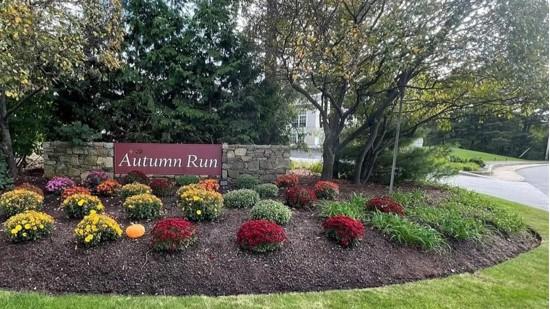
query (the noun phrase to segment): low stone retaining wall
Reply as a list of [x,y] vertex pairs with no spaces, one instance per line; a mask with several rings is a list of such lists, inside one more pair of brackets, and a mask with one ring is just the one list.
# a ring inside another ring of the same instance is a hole
[[222,186],[233,184],[237,177],[244,174],[255,176],[259,178],[262,182],[270,182],[275,180],[276,176],[286,174],[290,165],[290,147],[283,145],[232,145],[224,144],[222,147]]
[[74,178],[85,178],[90,170],[100,169],[113,174],[113,156],[114,154],[113,143],[107,143],[99,142],[87,143],[81,146],[75,146],[67,142],[52,141],[54,142],[43,142],[44,173],[45,177],[50,177],[58,175],[67,176]]
[[[273,181],[277,175],[287,174],[290,163],[290,147],[283,145],[236,145],[222,144],[222,166],[221,185],[225,186],[233,184],[238,176],[246,174],[258,177],[261,181],[268,182]],[[113,143],[95,142],[85,144],[81,146],[75,146],[67,142],[52,141],[54,142],[43,142],[44,173],[46,177],[61,175],[82,179],[86,177],[88,172],[96,169],[100,169],[112,174],[114,150]]]

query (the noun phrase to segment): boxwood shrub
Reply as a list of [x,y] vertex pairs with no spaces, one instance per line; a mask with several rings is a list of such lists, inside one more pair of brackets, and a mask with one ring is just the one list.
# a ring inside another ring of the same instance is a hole
[[259,180],[255,177],[250,175],[239,175],[236,181],[236,187],[239,189],[254,189],[255,186],[259,184]]
[[251,209],[250,213],[251,219],[263,219],[267,220],[272,221],[280,225],[284,225],[288,223],[292,216],[292,212],[289,207],[280,202],[272,200],[261,200]]
[[223,197],[224,199],[224,206],[231,208],[250,208],[254,206],[260,199],[259,195],[256,191],[248,189],[238,189],[240,190],[235,190],[227,192]]
[[254,190],[259,194],[260,198],[265,199],[274,198],[278,196],[279,189],[278,188],[275,184],[269,183],[263,183],[265,184],[260,184],[254,187]]

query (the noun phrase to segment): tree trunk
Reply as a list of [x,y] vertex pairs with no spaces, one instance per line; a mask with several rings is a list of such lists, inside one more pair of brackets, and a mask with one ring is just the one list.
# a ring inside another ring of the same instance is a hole
[[0,88],[0,128],[2,140],[1,143],[1,147],[6,159],[8,166],[10,176],[14,179],[17,177],[18,171],[12,144],[12,140],[11,135],[9,130],[7,110],[7,103],[4,91]]
[[361,178],[363,166],[364,161],[367,154],[372,148],[377,136],[379,127],[380,127],[381,121],[377,121],[374,128],[372,132],[370,132],[369,136],[361,152],[358,156],[355,161],[353,181],[354,184],[361,184]]
[[336,151],[338,140],[338,134],[333,132],[329,132],[325,131],[325,139],[323,143],[323,167],[321,177],[323,179],[333,179],[335,158],[336,158]]

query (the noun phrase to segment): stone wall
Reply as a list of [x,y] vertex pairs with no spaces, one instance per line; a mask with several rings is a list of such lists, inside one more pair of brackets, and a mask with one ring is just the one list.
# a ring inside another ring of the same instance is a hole
[[222,149],[222,180],[221,185],[225,186],[233,184],[238,176],[246,174],[258,177],[263,182],[270,182],[274,180],[276,176],[286,174],[290,165],[290,147],[283,145],[233,145],[223,144]]
[[[290,146],[278,145],[234,145],[222,144],[222,170],[221,185],[225,187],[234,183],[237,177],[244,174],[252,175],[258,177],[261,181],[270,182],[278,175],[286,174],[290,164]],[[101,169],[112,174],[113,170],[113,158],[114,154],[113,143],[103,143],[99,142],[87,143],[82,146],[73,146],[68,142],[43,142],[44,173],[47,178],[58,175],[84,179],[89,171],[96,169]]]
[[47,177],[58,176],[68,176],[75,179],[80,178],[84,179],[89,171],[99,169],[103,170],[112,174],[113,170],[113,156],[114,154],[113,143],[105,143],[99,142],[87,143],[82,146],[74,146],[69,143],[56,141],[52,142],[43,142],[44,175]]

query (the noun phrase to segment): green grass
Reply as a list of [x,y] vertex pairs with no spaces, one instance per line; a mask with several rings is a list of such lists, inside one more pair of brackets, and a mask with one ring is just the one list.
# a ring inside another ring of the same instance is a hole
[[265,308],[269,307],[302,308],[548,308],[548,212],[493,198],[487,198],[500,208],[519,211],[525,222],[540,233],[544,240],[540,247],[525,253],[515,258],[492,267],[475,272],[456,275],[445,278],[428,280],[376,288],[304,293],[291,293],[260,295],[249,295],[218,297],[195,296],[189,297],[86,295],[67,295],[55,296],[38,293],[25,293],[0,291],[0,308],[169,308]]
[[453,147],[450,154],[461,158],[466,160],[471,159],[480,159],[486,162],[487,161],[525,161],[525,160],[517,158],[507,156],[503,156],[499,155],[476,151],[458,148]]

